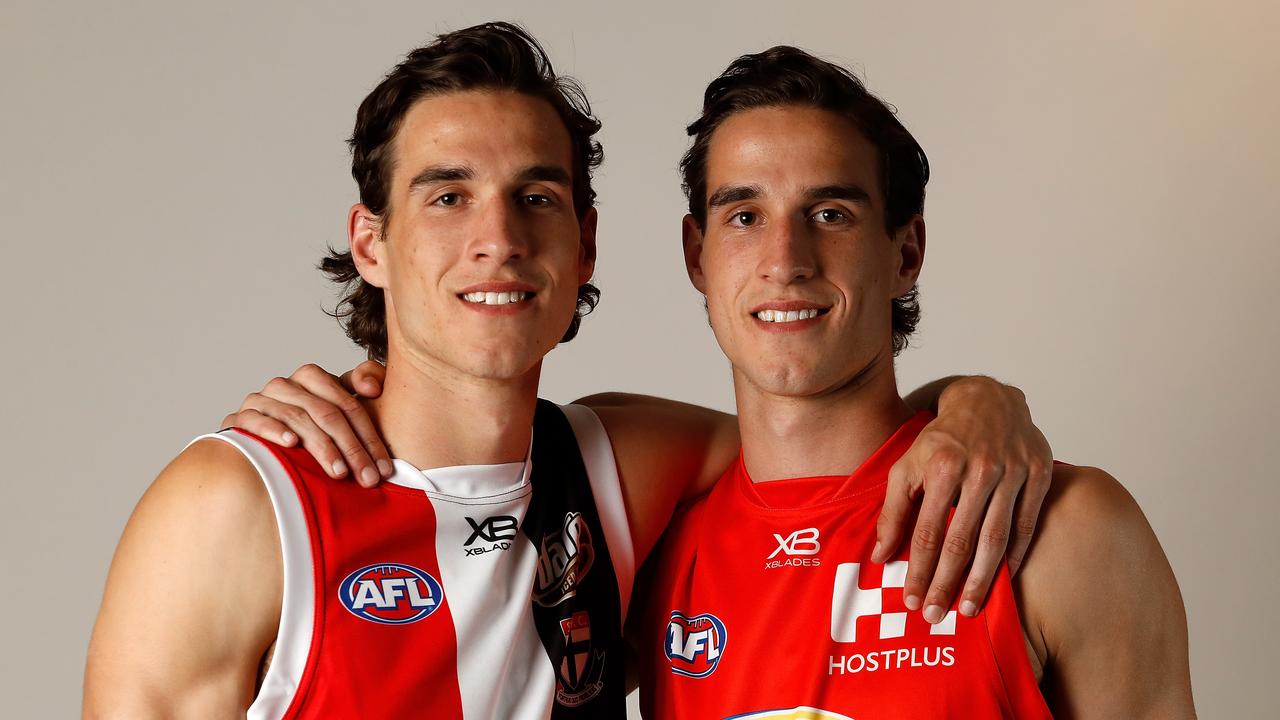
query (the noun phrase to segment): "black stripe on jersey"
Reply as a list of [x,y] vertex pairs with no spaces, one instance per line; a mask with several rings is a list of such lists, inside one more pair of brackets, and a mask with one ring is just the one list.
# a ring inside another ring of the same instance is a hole
[[624,658],[618,583],[582,456],[571,425],[558,405],[539,398],[535,414],[531,455],[532,496],[521,529],[539,552],[532,604],[534,623],[557,677],[552,719],[625,718]]

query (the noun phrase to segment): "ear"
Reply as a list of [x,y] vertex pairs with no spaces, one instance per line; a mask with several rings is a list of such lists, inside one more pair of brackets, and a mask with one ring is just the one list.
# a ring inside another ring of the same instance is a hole
[[706,282],[701,263],[704,233],[692,214],[685,214],[682,223],[682,235],[683,249],[686,268],[689,278],[696,289],[703,294],[706,295]]
[[597,231],[598,215],[595,208],[589,208],[580,222],[580,250],[579,285],[589,282],[594,274],[597,252],[596,235]]
[[909,222],[895,233],[894,241],[897,251],[896,257],[898,264],[893,297],[900,297],[910,291],[915,286],[922,268],[925,251],[926,227],[921,215],[915,215]]
[[387,267],[385,257],[385,245],[382,241],[382,219],[361,202],[350,207],[348,219],[348,232],[349,246],[354,263],[362,278],[371,285],[385,289],[387,285]]

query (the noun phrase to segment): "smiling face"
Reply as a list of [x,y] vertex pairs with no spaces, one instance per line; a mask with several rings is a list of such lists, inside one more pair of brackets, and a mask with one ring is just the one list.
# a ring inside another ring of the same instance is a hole
[[879,367],[893,367],[891,301],[912,289],[923,259],[924,225],[918,215],[891,236],[886,228],[876,149],[849,120],[831,112],[807,106],[753,108],[730,116],[713,132],[706,159],[707,209],[704,229],[689,215],[684,224],[686,262],[692,282],[706,297],[710,320],[720,346],[732,363],[737,385],[768,394],[797,397],[820,395],[844,388]]
[[579,285],[589,280],[595,265],[595,211],[590,209],[580,221],[573,207],[571,140],[564,125],[547,101],[508,91],[468,91],[429,96],[419,101],[406,113],[393,143],[388,218],[377,218],[362,204],[352,208],[349,225],[352,255],[364,280],[386,291],[388,358],[407,355],[429,364],[447,366],[479,378],[515,378],[537,368],[543,356],[559,342],[573,318]]

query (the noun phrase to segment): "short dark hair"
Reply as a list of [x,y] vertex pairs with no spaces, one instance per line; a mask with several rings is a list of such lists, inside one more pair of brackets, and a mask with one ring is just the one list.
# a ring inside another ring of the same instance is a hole
[[[556,75],[545,50],[525,29],[507,22],[491,22],[443,34],[431,42],[410,52],[364,99],[358,108],[354,130],[348,141],[352,154],[352,175],[358,185],[361,202],[385,221],[388,216],[393,142],[404,117],[415,103],[428,96],[474,90],[507,90],[548,101],[568,130],[572,151],[572,190],[574,210],[580,221],[594,205],[596,194],[591,184],[592,172],[603,160],[602,145],[593,137],[601,128],[580,85],[570,77]],[[340,319],[347,335],[380,362],[386,360],[387,336],[384,291],[362,280],[349,251],[330,249],[318,267],[344,290],[332,315]],[[592,311],[599,301],[600,290],[588,282],[579,286],[576,312],[561,342],[569,342],[577,333],[583,316]]]
[[[680,162],[684,190],[688,199],[689,211],[699,226],[705,228],[707,195],[707,156],[713,132],[731,115],[750,109],[793,105],[815,107],[848,118],[877,149],[879,159],[879,176],[884,200],[886,228],[891,234],[905,225],[917,214],[922,214],[929,167],[924,150],[896,117],[896,110],[868,92],[862,82],[848,70],[792,46],[776,46],[762,52],[740,56],[705,89],[702,115],[686,128],[695,140]],[[903,351],[920,318],[917,287],[892,302],[893,353]]]

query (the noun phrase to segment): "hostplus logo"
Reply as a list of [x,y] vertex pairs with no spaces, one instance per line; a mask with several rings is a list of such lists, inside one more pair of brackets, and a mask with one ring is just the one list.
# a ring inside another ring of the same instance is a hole
[[[469,516],[465,518],[472,530],[470,535],[463,546],[466,556],[477,556],[491,552],[508,550],[511,546],[511,540],[515,538],[519,525],[515,517],[507,515],[500,515],[486,518],[479,522]],[[476,546],[477,541],[483,541]]]
[[[831,620],[831,640],[838,643],[850,643],[906,638],[909,618],[912,626],[924,625],[929,636],[954,636],[956,631],[957,612],[950,610],[939,623],[931,625],[918,614],[909,615],[902,598],[907,569],[907,561],[895,561],[884,564],[878,586],[864,587],[875,583],[863,573],[864,568],[875,567],[857,563],[843,563],[837,566],[833,590]],[[897,647],[843,656],[831,656],[829,663],[829,675],[920,667],[950,666],[955,664],[955,648],[949,645],[918,646],[910,647],[890,642]]]
[[[811,527],[791,532],[785,537],[778,533],[771,534],[777,546],[765,560],[764,569],[768,570],[783,567],[818,567],[822,562],[816,557],[820,550],[819,532],[817,528]],[[784,556],[779,558],[779,553]]]

